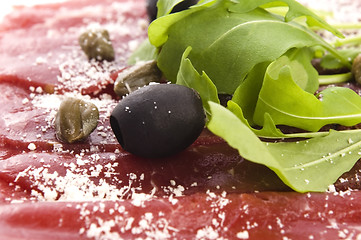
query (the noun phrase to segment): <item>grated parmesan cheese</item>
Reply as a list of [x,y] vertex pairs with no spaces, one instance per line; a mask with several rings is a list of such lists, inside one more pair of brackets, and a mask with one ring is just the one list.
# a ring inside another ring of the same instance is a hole
[[248,231],[242,231],[237,233],[237,238],[240,239],[249,239],[249,235]]
[[[153,189],[152,193],[139,193],[139,186],[135,186],[136,181],[142,182],[147,176],[143,173],[139,174],[129,173],[124,187],[118,188],[116,184],[117,178],[117,155],[122,153],[119,149],[112,149],[112,154],[108,156],[110,162],[104,165],[98,163],[102,160],[99,154],[101,145],[116,141],[109,128],[104,125],[117,102],[109,94],[102,94],[95,98],[83,94],[87,89],[96,86],[95,94],[101,93],[103,87],[112,83],[109,76],[112,72],[117,71],[129,54],[129,49],[134,49],[142,42],[140,36],[147,27],[145,19],[139,20],[135,29],[127,27],[127,19],[123,17],[124,13],[135,7],[135,3],[129,1],[123,4],[113,2],[112,7],[120,18],[115,22],[109,22],[103,26],[90,21],[87,26],[69,30],[76,32],[80,32],[86,28],[103,27],[109,30],[114,40],[113,32],[119,34],[114,37],[136,35],[134,39],[125,44],[116,47],[118,59],[114,62],[108,62],[84,61],[85,57],[77,45],[61,46],[69,51],[57,57],[60,73],[58,77],[59,85],[55,90],[55,94],[45,94],[41,87],[29,87],[30,92],[29,96],[21,101],[25,105],[31,103],[33,108],[44,111],[49,115],[44,119],[46,126],[39,127],[40,133],[36,134],[36,139],[41,139],[52,126],[56,111],[62,100],[68,96],[76,97],[94,103],[98,108],[101,114],[96,134],[104,139],[103,144],[95,145],[90,141],[89,149],[83,149],[81,153],[75,153],[70,151],[59,142],[52,142],[52,152],[58,154],[51,160],[58,163],[62,161],[61,154],[73,154],[75,162],[63,162],[59,165],[64,167],[64,174],[57,171],[51,171],[52,165],[30,166],[16,176],[15,183],[26,178],[33,183],[31,194],[32,199],[40,201],[55,201],[80,202],[77,206],[86,225],[79,229],[79,234],[99,240],[106,239],[121,239],[120,235],[117,230],[121,232],[130,231],[134,234],[144,233],[148,239],[169,239],[180,230],[172,227],[166,218],[158,218],[148,211],[138,219],[131,216],[120,218],[117,213],[127,215],[127,209],[120,205],[125,199],[129,199],[133,207],[146,208],[149,201],[156,199],[155,193],[157,189]],[[228,230],[225,225],[226,215],[224,209],[230,202],[225,191],[219,194],[207,191],[207,203],[210,207],[213,217],[210,223],[197,231],[195,239],[222,239],[219,232]],[[174,180],[170,180],[168,185],[162,187],[163,192],[168,196],[167,200],[172,206],[176,206],[184,195],[185,187],[179,184]],[[60,10],[54,18],[65,19],[71,14],[79,15],[84,17],[96,14],[103,10],[98,6],[71,13]],[[336,0],[328,0],[312,1],[300,0],[316,8],[323,9],[326,5],[332,12],[336,7]],[[257,222],[247,221],[245,225],[235,236],[239,239],[249,239],[249,230],[259,227]],[[337,11],[336,21],[341,22],[344,17],[348,21],[356,16],[344,11]],[[47,57],[39,57],[34,60],[34,65],[43,65],[53,56],[50,52]],[[108,213],[115,216],[111,219],[92,218],[94,212]],[[107,209],[103,201],[117,201],[118,205],[113,208]],[[275,218],[276,224],[284,234],[284,226],[280,218]],[[334,184],[328,190],[343,197],[351,192],[336,193]],[[240,210],[244,214],[250,214],[249,205],[244,205]],[[340,229],[338,236],[344,238],[349,237],[348,232]],[[36,143],[29,143],[28,148],[31,152],[37,150]],[[330,229],[339,227],[333,220],[329,219]],[[59,32],[50,30],[47,37],[51,38]],[[85,202],[92,202],[98,204],[91,207]],[[197,187],[199,183],[193,182],[190,187]],[[45,163],[44,159],[39,158],[39,163]],[[23,200],[11,200],[13,204]],[[26,56],[22,55],[18,58],[24,60]],[[164,213],[160,212],[158,217],[163,217]],[[268,225],[267,229],[272,230],[272,225]],[[354,3],[351,7],[355,7],[359,3]],[[304,217],[310,217],[307,212]],[[203,214],[210,214],[205,210]],[[53,22],[48,22],[50,27]],[[354,143],[350,138],[349,143]],[[312,234],[308,239],[313,239]],[[233,169],[230,174],[234,175]],[[361,239],[360,234],[356,237]]]
[[36,149],[36,145],[33,143],[31,143],[28,145],[28,149],[31,151],[35,151]]

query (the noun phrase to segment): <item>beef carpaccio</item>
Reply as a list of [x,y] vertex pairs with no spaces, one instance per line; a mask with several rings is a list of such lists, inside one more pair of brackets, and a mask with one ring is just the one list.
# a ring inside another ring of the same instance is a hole
[[[361,239],[361,194],[358,190],[359,162],[350,172],[343,175],[328,193],[294,193],[273,172],[264,167],[244,160],[222,140],[205,130],[191,147],[171,158],[152,160],[136,157],[122,150],[110,128],[109,115],[119,100],[112,92],[115,76],[127,65],[126,61],[132,51],[145,39],[148,21],[143,0],[82,0],[17,9],[5,18],[0,27],[0,113],[0,231],[1,239],[222,239]],[[75,96],[92,102],[99,108],[100,116],[98,127],[84,143],[65,144],[57,141],[53,123],[56,112],[64,96]],[[108,30],[116,53],[116,59],[112,62],[89,61],[78,45],[78,37],[85,29],[100,26]],[[348,190],[351,185],[355,190]]]

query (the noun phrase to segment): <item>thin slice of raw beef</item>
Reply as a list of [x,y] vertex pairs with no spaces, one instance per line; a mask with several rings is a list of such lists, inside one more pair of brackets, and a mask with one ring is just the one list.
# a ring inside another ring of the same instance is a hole
[[[110,113],[119,100],[111,91],[116,74],[127,65],[126,60],[130,54],[146,37],[147,20],[144,0],[81,0],[33,7],[20,7],[4,19],[0,26],[0,168],[0,234],[2,240],[19,239],[191,239],[358,239],[361,235],[361,192],[349,188],[359,189],[360,163],[347,173],[333,187],[344,192],[302,194],[293,192],[268,168],[248,162],[222,140],[205,130],[195,143],[184,151],[170,158],[153,160],[136,157],[122,150],[111,130],[109,122]],[[74,96],[94,103],[101,113],[97,128],[85,142],[71,144],[62,143],[56,139],[53,120],[61,101],[66,96]],[[85,29],[99,27],[108,29],[116,54],[116,60],[112,62],[89,61],[78,45],[78,37]]]

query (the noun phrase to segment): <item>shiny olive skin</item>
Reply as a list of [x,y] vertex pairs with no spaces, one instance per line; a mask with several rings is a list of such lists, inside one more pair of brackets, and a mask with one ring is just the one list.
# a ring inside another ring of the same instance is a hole
[[133,92],[122,99],[112,112],[110,119],[110,123],[114,133],[123,149],[137,156],[148,158],[161,158],[173,155],[185,149],[193,143],[198,137],[204,128],[206,118],[201,99],[197,92],[184,86],[173,84],[157,84],[143,87]]
[[[147,0],[147,4],[146,9],[147,7],[147,13],[150,20],[151,21],[155,20],[157,15],[157,0]],[[188,9],[190,6],[194,5],[199,1],[197,0],[186,0],[176,5],[173,10],[172,13],[177,12]]]
[[218,94],[218,99],[219,97],[220,103],[221,105],[226,107],[229,100],[231,100],[233,96],[229,94]]

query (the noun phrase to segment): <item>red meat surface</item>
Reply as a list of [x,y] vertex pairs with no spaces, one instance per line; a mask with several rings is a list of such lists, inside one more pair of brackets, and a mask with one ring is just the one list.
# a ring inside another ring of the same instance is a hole
[[171,198],[156,198],[145,195],[139,196],[137,200],[98,201],[84,202],[17,202],[10,205],[0,205],[0,228],[3,239],[133,239],[137,238],[148,239],[357,239],[360,235],[359,225],[361,216],[360,205],[360,192],[351,192],[346,195],[332,194],[322,194],[272,193],[267,193],[218,195],[210,193],[200,193],[185,197]]
[[[350,172],[344,174],[334,186],[337,191],[330,193],[295,193],[282,183],[276,175],[266,167],[246,161],[222,140],[205,130],[195,143],[183,152],[166,159],[145,159],[134,156],[122,150],[112,132],[109,122],[110,113],[119,100],[110,92],[117,72],[123,69],[131,52],[146,36],[147,18],[145,14],[145,0],[80,0],[56,4],[17,9],[3,20],[0,26],[0,129],[0,235],[2,240],[19,239],[202,239],[357,239],[361,237],[361,194],[358,190],[348,191],[349,186],[359,190],[360,161]],[[75,96],[95,103],[100,111],[99,125],[86,141],[74,144],[66,144],[58,141],[55,135],[53,120],[63,96]],[[93,26],[105,28],[109,31],[116,54],[116,60],[112,63],[89,61],[78,45],[78,36],[86,29]]]
[[[8,16],[0,26],[0,82],[10,82],[25,88],[42,86],[43,91],[48,92],[80,91],[84,94],[96,93],[100,91],[113,81],[110,77],[111,72],[118,70],[124,66],[133,46],[143,39],[146,35],[147,22],[145,12],[144,1],[140,0],[126,1],[113,1],[82,0],[78,1],[70,1],[62,4],[42,5],[31,8],[20,8]],[[109,31],[114,49],[117,57],[114,63],[105,62],[101,63],[94,61],[89,62],[84,54],[79,49],[78,36],[90,26],[103,26]]]

